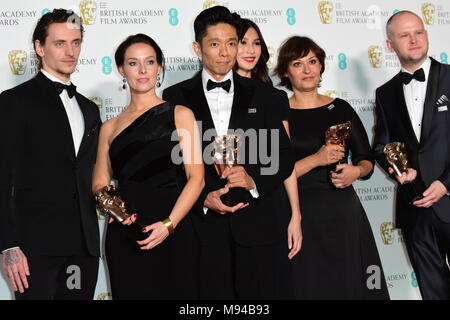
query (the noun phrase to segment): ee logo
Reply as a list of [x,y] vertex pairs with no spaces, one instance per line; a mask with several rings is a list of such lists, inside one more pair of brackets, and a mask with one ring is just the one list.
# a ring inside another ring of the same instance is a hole
[[170,25],[175,26],[179,23],[178,14],[178,10],[174,8],[170,8],[168,14],[169,12],[169,21]]
[[442,52],[440,55],[440,59],[442,64],[448,64],[448,54],[446,52]]
[[111,67],[112,62],[111,58],[108,56],[104,56],[101,61],[102,63],[102,72],[106,75],[108,75],[112,73],[112,65]]
[[347,69],[347,65],[346,56],[344,53],[340,53],[338,56],[338,65],[341,70],[343,70]]
[[287,23],[290,25],[295,25],[296,23],[296,19],[295,17],[296,13],[294,9],[292,8],[288,8],[286,12],[287,18]]

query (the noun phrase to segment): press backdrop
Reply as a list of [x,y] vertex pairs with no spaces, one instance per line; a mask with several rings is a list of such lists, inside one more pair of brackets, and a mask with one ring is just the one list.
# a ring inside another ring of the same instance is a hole
[[[223,5],[258,24],[268,45],[271,57],[268,65],[272,70],[276,62],[277,51],[283,40],[293,35],[305,35],[314,39],[327,53],[326,66],[321,89],[321,93],[346,99],[359,114],[371,140],[374,117],[374,90],[400,70],[397,57],[386,48],[384,27],[388,18],[398,10],[406,9],[414,11],[422,17],[429,32],[430,46],[430,55],[442,63],[448,63],[450,19],[450,3],[445,0],[426,2],[415,0],[380,1],[360,0],[323,1],[311,0],[230,0],[226,1],[202,0],[146,0],[110,1],[46,0],[40,1],[16,0],[2,2],[0,13],[0,66],[1,70],[0,91],[13,87],[33,77],[37,71],[37,61],[31,41],[32,32],[39,17],[50,10],[63,7],[74,10],[83,18],[86,32],[78,65],[72,79],[79,91],[97,103],[104,121],[119,114],[127,105],[129,97],[127,90],[121,90],[121,79],[114,65],[113,56],[117,45],[130,34],[145,33],[154,38],[163,49],[166,57],[166,75],[159,92],[171,85],[191,77],[200,68],[200,64],[192,49],[194,19],[201,10],[214,5]],[[381,257],[390,294],[393,299],[420,299],[416,278],[405,251],[400,231],[393,228],[393,203],[395,187],[377,167],[374,174],[369,181],[355,183],[355,187],[369,218]],[[102,300],[111,298],[106,266],[102,258],[95,298]],[[0,299],[11,299],[12,295],[3,276],[0,280]],[[99,225],[103,235],[106,225],[105,219],[99,216]],[[329,272],[334,272],[331,265]]]

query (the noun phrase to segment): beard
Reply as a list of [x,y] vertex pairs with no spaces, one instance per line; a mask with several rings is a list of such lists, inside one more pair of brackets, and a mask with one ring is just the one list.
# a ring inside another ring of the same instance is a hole
[[413,66],[418,64],[424,61],[428,55],[428,48],[422,52],[419,57],[413,57],[409,56],[400,58],[399,56],[399,59],[402,65]]

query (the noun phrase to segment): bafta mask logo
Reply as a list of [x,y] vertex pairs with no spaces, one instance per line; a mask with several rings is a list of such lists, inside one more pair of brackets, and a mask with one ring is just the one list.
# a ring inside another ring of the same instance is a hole
[[392,222],[383,222],[380,227],[380,231],[384,245],[392,245],[394,241],[394,228],[392,224]]
[[97,106],[99,109],[100,110],[102,109],[103,105],[103,99],[99,97],[89,97],[89,100],[93,101]]
[[111,293],[105,292],[107,293],[102,293],[98,295],[96,300],[111,300],[112,296]]
[[9,52],[8,57],[9,63],[11,70],[14,75],[22,75],[25,73],[28,59],[27,56],[27,52],[23,50],[13,50]]
[[221,4],[217,1],[213,0],[208,0],[206,1],[205,1],[203,5],[203,9],[207,9],[212,7],[215,6],[219,5]]
[[340,96],[339,92],[335,90],[329,90],[325,92],[324,95],[325,95],[332,98],[339,98]]
[[82,19],[83,24],[86,25],[92,25],[94,24],[96,20],[97,4],[95,1],[89,0],[84,0],[79,3],[79,6]]
[[433,25],[434,24],[435,16],[436,9],[434,4],[427,2],[428,3],[423,3],[421,8],[422,12],[422,16],[425,23],[425,24],[429,25]]
[[368,55],[370,63],[373,68],[381,68],[383,50],[381,46],[373,45],[374,46],[370,46],[368,50]]
[[329,1],[320,1],[318,5],[319,15],[322,23],[325,24],[331,24],[332,22],[334,6],[332,5],[334,4]]
[[269,69],[272,69],[273,65],[274,67],[275,52],[274,48],[272,46],[268,46],[267,48],[269,53],[269,59],[266,64]]

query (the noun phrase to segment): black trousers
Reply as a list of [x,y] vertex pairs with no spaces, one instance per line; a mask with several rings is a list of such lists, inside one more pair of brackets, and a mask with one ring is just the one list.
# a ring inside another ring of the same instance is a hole
[[417,278],[421,295],[424,300],[450,300],[450,272],[446,260],[450,253],[450,224],[442,222],[436,215],[431,207],[426,209],[421,209],[416,221],[412,226],[402,229],[406,246],[410,260]]
[[258,246],[242,246],[233,239],[228,217],[224,215],[216,218],[222,221],[214,227],[214,237],[207,241],[200,244],[200,277],[199,293],[200,299],[211,299],[215,300],[230,299],[250,300],[271,299],[294,299],[291,265],[288,255],[287,239],[274,244]]
[[92,300],[94,297],[98,274],[99,258],[86,255],[82,255],[63,257],[39,256],[27,255],[30,272],[28,279],[29,288],[23,293],[17,291],[15,294],[16,300]]

